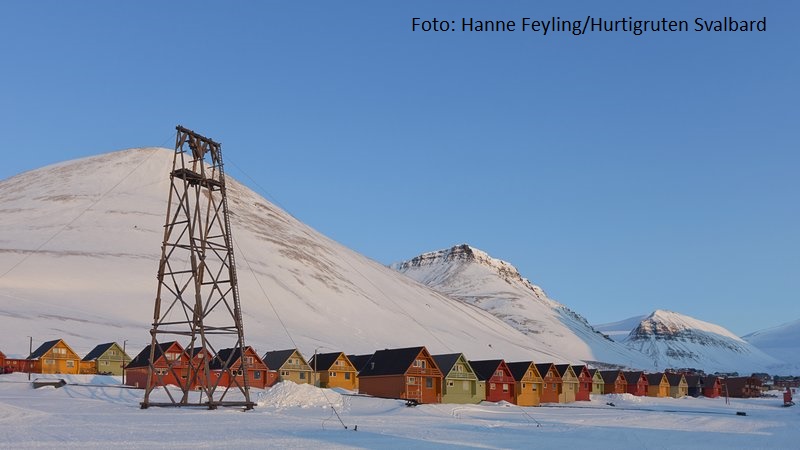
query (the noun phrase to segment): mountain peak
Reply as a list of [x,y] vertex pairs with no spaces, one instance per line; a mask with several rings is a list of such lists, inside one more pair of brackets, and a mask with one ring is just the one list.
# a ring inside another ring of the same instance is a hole
[[740,338],[723,327],[672,311],[667,310],[657,309],[652,313],[641,321],[637,327],[632,333],[633,336],[646,336],[650,335],[668,337],[676,337],[694,331],[699,331],[711,333],[742,342]]

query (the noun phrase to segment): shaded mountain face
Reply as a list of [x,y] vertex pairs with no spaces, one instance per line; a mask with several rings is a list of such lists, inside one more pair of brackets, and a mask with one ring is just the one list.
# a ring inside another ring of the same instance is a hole
[[[148,343],[157,284],[156,275],[161,249],[173,151],[164,149],[147,148],[121,151],[49,166],[0,181],[0,275],[0,326],[5,336],[2,351],[8,355],[27,354],[29,335],[36,344],[61,337],[81,355],[99,343],[126,340],[129,352],[135,354]],[[551,329],[549,323],[581,322],[566,310],[545,318],[517,316],[527,333],[475,305],[493,301],[489,297],[468,303],[437,292],[328,239],[229,177],[227,181],[246,341],[260,352],[296,347],[310,355],[316,350],[361,353],[392,347],[427,346],[432,353],[464,352],[469,358],[577,362],[583,359],[625,361],[624,353],[595,354],[564,325]],[[494,275],[496,283],[505,283],[509,292],[534,298],[544,306],[551,302],[515,277],[511,268],[504,278]],[[565,336],[570,345],[555,345],[559,335]],[[603,339],[588,328],[580,330]]]
[[648,355],[653,361],[654,367],[660,369],[668,368],[695,367],[711,372],[770,372],[772,368],[781,365],[779,361],[761,351],[722,327],[670,311],[657,310],[642,320],[630,333],[623,342],[629,347]]
[[742,337],[746,341],[760,350],[784,362],[782,366],[775,368],[775,372],[784,375],[795,374],[800,373],[800,319],[787,323],[774,327],[748,334]]
[[601,324],[593,324],[592,327],[596,330],[608,336],[617,342],[622,341],[629,335],[632,330],[638,326],[641,321],[647,317],[646,315],[642,315],[638,316],[635,316],[619,321]]
[[422,254],[407,261],[394,264],[393,268],[415,280],[428,286],[443,294],[460,300],[465,303],[483,309],[524,334],[539,341],[547,350],[548,355],[559,356],[568,361],[599,361],[632,367],[648,367],[652,364],[640,354],[612,341],[592,328],[584,318],[562,304],[547,297],[544,291],[522,276],[514,266],[466,244],[446,249]]

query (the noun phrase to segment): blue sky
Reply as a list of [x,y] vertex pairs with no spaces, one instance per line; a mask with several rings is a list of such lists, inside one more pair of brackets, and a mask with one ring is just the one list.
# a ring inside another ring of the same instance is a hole
[[[641,2],[234,2],[83,2],[5,2],[0,17],[0,127],[4,148],[0,179],[51,163],[131,147],[173,145],[175,124],[181,124],[222,142],[229,173],[330,237],[384,264],[465,242],[516,265],[522,274],[594,323],[610,322],[662,308],[714,322],[742,334],[799,318],[800,240],[799,63],[798,8],[791,2],[719,1],[693,5]],[[411,18],[517,20],[523,17],[579,19],[586,17],[687,20],[693,29],[695,18],[768,19],[765,33],[602,33],[584,34],[411,32]]]

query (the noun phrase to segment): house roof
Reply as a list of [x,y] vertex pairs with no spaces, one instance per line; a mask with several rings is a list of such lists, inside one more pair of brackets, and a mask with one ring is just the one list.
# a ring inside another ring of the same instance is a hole
[[457,361],[462,354],[460,353],[451,353],[453,354],[448,354],[432,355],[432,356],[443,375],[446,375],[450,372]]
[[[586,365],[571,365],[572,368],[577,377],[580,377],[583,372],[583,370],[587,368],[587,367]],[[588,373],[588,368],[587,373],[592,377],[592,373]]]
[[644,373],[641,371],[623,371],[623,374],[628,384],[638,384],[641,380]]
[[704,385],[714,384],[718,383],[722,383],[719,377],[714,375],[709,375],[705,377],[704,378]]
[[515,381],[521,381],[533,363],[532,361],[521,361],[517,362],[511,362],[506,364],[510,371]]
[[679,386],[682,377],[685,379],[682,374],[676,373],[666,373],[666,376],[671,387],[672,386]]
[[597,369],[588,369],[590,376],[593,377],[596,375],[594,374],[600,371]]
[[95,360],[101,356],[116,343],[112,342],[98,345],[85,356],[81,361],[91,361]]
[[661,384],[662,381],[664,376],[664,373],[649,373],[645,375],[649,385],[656,385]]
[[702,387],[704,384],[704,377],[699,375],[685,375],[685,378],[689,386],[694,386],[694,387],[698,386],[698,385]]
[[[137,356],[130,361],[126,367],[127,368],[147,367],[149,363],[151,345],[146,346]],[[176,341],[169,341],[171,342],[158,343],[158,344],[155,350],[155,356],[156,360],[162,357],[171,346],[177,343]]]
[[535,365],[542,377],[546,377],[552,365],[552,363],[537,363]]
[[620,372],[619,370],[610,370],[606,371],[600,371],[600,373],[604,381],[604,383],[609,384],[615,384],[619,376]]
[[554,366],[558,372],[561,377],[564,378],[566,374],[569,370],[571,366],[569,365],[571,364],[559,364]]
[[42,344],[25,359],[38,359],[42,357],[48,351],[61,341],[61,339],[55,339],[57,340],[47,341]]
[[298,349],[287,349],[285,350],[280,350],[268,352],[261,358],[270,370],[279,370],[286,362]]
[[347,358],[342,352],[333,352],[329,353],[320,353],[316,354],[308,361],[308,365],[315,371],[325,371],[329,370],[340,356],[344,356]]
[[346,355],[357,371],[360,372],[367,364],[371,358],[372,358],[373,354],[364,354],[360,355]]
[[374,353],[368,363],[359,373],[359,377],[370,376],[397,375],[404,374],[409,368],[417,357],[425,348],[423,347],[411,347],[407,348],[379,350]]
[[470,360],[469,363],[479,380],[484,381],[489,380],[503,363],[503,359],[496,359],[492,360],[482,360],[474,361]]

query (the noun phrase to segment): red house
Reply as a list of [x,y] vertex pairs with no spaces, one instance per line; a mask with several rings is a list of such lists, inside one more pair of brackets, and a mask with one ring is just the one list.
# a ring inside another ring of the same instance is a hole
[[0,351],[0,374],[6,373],[6,359],[5,354]]
[[536,366],[543,379],[542,390],[540,397],[540,403],[559,403],[559,394],[562,390],[562,380],[558,372],[552,363],[537,363]]
[[[177,340],[158,344],[155,349],[154,371],[151,385],[156,386],[172,385],[185,386],[188,381],[186,380],[188,369],[189,357]],[[142,388],[146,388],[150,354],[152,345],[148,345],[125,367],[126,385]]]
[[[244,374],[241,367],[242,363],[240,355],[240,350],[237,346],[236,348],[228,348],[220,350],[210,364],[210,368],[215,383],[218,379],[218,386],[243,386],[244,380]],[[250,387],[263,389],[275,383],[278,378],[278,372],[269,370],[265,363],[251,347],[247,346],[244,350],[244,355],[247,368],[248,383]],[[227,361],[229,371],[225,372],[222,369]]]
[[604,381],[603,394],[622,394],[627,392],[627,381],[621,370],[608,370],[604,371],[599,371]]
[[205,361],[209,361],[210,365],[215,356],[209,351],[200,347],[194,347],[192,348],[187,348],[185,351],[189,364],[185,370],[185,374],[189,374],[189,365],[193,368],[192,373],[194,373],[194,379],[189,380],[192,388],[205,384],[204,379]]
[[592,390],[592,377],[587,366],[585,365],[572,365],[571,367],[579,379],[578,388],[575,397],[576,401],[589,401]]
[[360,372],[358,376],[360,393],[383,398],[391,398],[404,399],[418,403],[441,403],[442,374],[432,357],[425,347],[412,347],[397,349],[386,349],[375,352]]
[[479,381],[485,382],[486,401],[494,402],[505,401],[511,403],[515,403],[515,392],[516,382],[509,368],[503,360],[482,360],[476,361],[470,360],[469,362]]
[[719,377],[712,375],[710,375],[705,377],[703,384],[703,396],[710,398],[715,398],[719,397],[722,393],[722,388],[721,381]]
[[749,377],[728,377],[723,381],[728,397],[745,398],[760,397],[762,382],[759,378],[751,376]]
[[647,393],[649,384],[646,375],[641,371],[622,371],[627,384],[627,393],[637,396],[647,396]]

